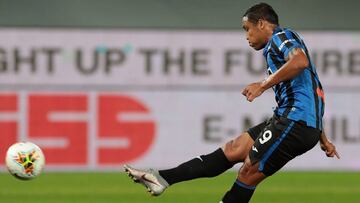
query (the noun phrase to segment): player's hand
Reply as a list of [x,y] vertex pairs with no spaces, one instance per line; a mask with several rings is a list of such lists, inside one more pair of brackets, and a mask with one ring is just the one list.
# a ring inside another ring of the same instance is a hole
[[251,102],[257,97],[258,97],[265,91],[262,86],[262,82],[257,82],[255,83],[249,84],[249,85],[245,87],[245,88],[242,92],[242,94],[246,97],[249,102]]
[[340,157],[336,149],[335,145],[328,141],[324,142],[320,142],[320,146],[323,151],[325,152],[327,157],[334,157],[334,156],[338,158],[339,160],[340,158]]

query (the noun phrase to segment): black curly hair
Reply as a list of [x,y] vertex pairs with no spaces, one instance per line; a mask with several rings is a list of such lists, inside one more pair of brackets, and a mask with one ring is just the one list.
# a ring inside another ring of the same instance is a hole
[[278,25],[279,25],[278,15],[270,5],[266,3],[260,3],[251,7],[247,10],[243,16],[244,18],[245,16],[247,17],[249,22],[251,22],[255,24],[261,19],[265,20],[273,24]]

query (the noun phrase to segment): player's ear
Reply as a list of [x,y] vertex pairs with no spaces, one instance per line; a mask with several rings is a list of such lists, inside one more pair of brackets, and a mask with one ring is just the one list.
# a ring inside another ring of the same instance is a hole
[[263,29],[265,28],[265,23],[263,19],[259,19],[257,23],[258,28],[262,30]]

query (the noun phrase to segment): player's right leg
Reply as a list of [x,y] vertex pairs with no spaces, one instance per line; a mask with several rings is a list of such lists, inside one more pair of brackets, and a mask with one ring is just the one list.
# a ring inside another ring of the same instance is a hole
[[159,172],[164,179],[171,185],[179,182],[186,181],[199,178],[208,177],[214,177],[224,172],[229,169],[235,164],[244,161],[250,149],[254,142],[250,136],[247,132],[228,142],[222,147],[211,153],[204,155],[202,155],[183,163],[178,166],[177,167],[165,170],[160,170]]
[[235,139],[228,142],[222,147],[211,153],[210,154],[202,155],[183,163],[176,167],[170,169],[157,171],[152,169],[148,170],[142,170],[136,169],[128,165],[123,166],[125,170],[128,174],[136,183],[140,183],[146,187],[151,194],[155,196],[159,195],[168,187],[173,184],[180,182],[199,178],[216,176],[231,168],[236,163],[244,161],[247,156],[250,149],[254,142],[253,137],[252,139],[247,131]]
[[[248,154],[255,140],[266,124],[266,122],[264,122],[250,129],[236,138],[227,142],[224,146],[209,154],[199,156],[195,158],[183,163],[176,167],[170,169],[157,171],[153,170],[141,170],[135,169],[127,165],[124,166],[126,171],[135,181],[140,183],[147,187],[148,191],[154,195],[159,195],[169,186],[176,183],[189,180],[206,177],[214,177],[224,172],[229,169],[235,164],[244,161]],[[141,177],[145,175],[146,179]]]
[[125,172],[137,183],[140,183],[146,187],[149,193],[154,196],[160,195],[169,185],[159,174],[158,171],[152,169],[146,170],[140,170],[133,168],[132,167],[128,165],[124,165]]

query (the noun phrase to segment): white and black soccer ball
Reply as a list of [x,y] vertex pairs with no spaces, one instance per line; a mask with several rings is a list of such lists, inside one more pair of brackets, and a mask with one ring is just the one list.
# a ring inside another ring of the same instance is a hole
[[36,145],[30,142],[18,142],[9,147],[6,156],[6,165],[9,172],[14,176],[19,179],[24,180],[30,180],[40,175],[45,165],[45,157],[41,149]]

